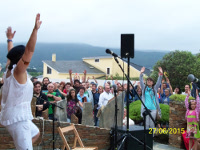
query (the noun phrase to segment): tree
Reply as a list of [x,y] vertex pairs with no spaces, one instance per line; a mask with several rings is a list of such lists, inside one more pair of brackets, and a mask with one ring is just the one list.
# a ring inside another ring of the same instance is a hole
[[160,65],[163,69],[164,72],[165,70],[168,74],[168,77],[174,90],[175,86],[179,86],[183,91],[185,85],[190,83],[189,82],[186,77],[190,74],[194,74],[196,77],[200,77],[200,70],[199,72],[200,61],[197,57],[190,52],[186,51],[182,51],[176,50],[165,55],[162,60],[159,60],[153,68],[154,70],[150,76],[156,80],[158,76],[158,69],[157,69]]

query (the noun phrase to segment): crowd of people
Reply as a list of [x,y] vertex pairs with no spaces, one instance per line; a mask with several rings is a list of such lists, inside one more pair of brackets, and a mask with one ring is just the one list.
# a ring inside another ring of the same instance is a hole
[[[62,100],[66,101],[67,122],[71,122],[71,116],[74,115],[78,118],[80,124],[82,120],[81,112],[83,111],[83,106],[85,102],[92,103],[93,113],[94,125],[98,126],[99,111],[103,109],[114,96],[116,91],[117,94],[124,91],[127,92],[127,86],[130,86],[130,93],[127,98],[125,93],[124,103],[128,102],[133,103],[138,100],[141,99],[149,110],[153,118],[156,119],[157,115],[161,117],[161,112],[159,103],[169,105],[170,99],[169,97],[174,94],[182,94],[187,95],[185,103],[187,109],[186,116],[187,122],[188,120],[187,136],[192,139],[200,138],[199,128],[198,124],[199,118],[198,119],[200,105],[199,102],[199,97],[196,85],[192,83],[192,89],[190,84],[185,85],[185,91],[181,93],[181,89],[177,86],[173,91],[169,78],[164,74],[161,67],[158,68],[159,72],[158,78],[156,83],[150,76],[146,80],[143,78],[145,67],[141,67],[140,81],[133,81],[131,85],[119,82],[111,77],[111,82],[107,80],[107,75],[103,84],[100,86],[94,76],[90,79],[90,77],[86,78],[87,74],[86,70],[83,71],[84,74],[81,80],[79,75],[72,76],[72,70],[69,71],[70,82],[51,82],[48,77],[44,77],[42,81],[38,81],[37,77],[32,77],[30,82],[26,70],[30,62],[34,52],[37,36],[38,29],[39,29],[42,22],[40,20],[40,14],[37,14],[34,28],[26,47],[21,45],[13,47],[12,39],[14,38],[15,33],[10,26],[7,30],[6,35],[8,39],[8,53],[7,57],[8,59],[3,79],[0,83],[1,92],[2,92],[0,100],[1,104],[0,123],[5,126],[13,138],[16,148],[21,149],[32,149],[32,142],[34,143],[39,136],[39,130],[32,122],[33,117],[31,111],[30,103],[32,98],[36,98],[36,106],[35,117],[42,116],[42,112],[48,109],[48,118],[53,120],[54,118],[52,105],[55,103]],[[146,123],[146,128],[153,128],[156,126],[147,114]],[[189,95],[194,96],[196,100],[188,102]],[[123,124],[126,125],[126,109],[124,109],[124,119]],[[145,111],[144,106],[141,104],[141,117]],[[134,126],[134,122],[130,120],[129,122]],[[190,147],[192,147],[192,140],[190,140]],[[166,80],[162,79],[164,75]],[[194,141],[196,145],[196,140],[194,140]]]
[[[98,127],[98,116],[97,118],[98,111],[108,103],[108,101],[114,97],[114,89],[116,89],[117,94],[127,90],[127,84],[122,83],[117,80],[113,80],[113,78],[111,75],[111,81],[109,81],[107,75],[104,82],[101,86],[93,75],[93,78],[87,77],[86,79],[87,73],[85,70],[81,81],[79,74],[72,77],[72,70],[69,70],[70,81],[65,83],[64,81],[60,82],[56,82],[52,83],[48,77],[44,77],[40,83],[36,77],[32,77],[31,80],[33,82],[34,88],[33,93],[35,98],[37,96],[36,110],[35,117],[43,115],[40,113],[49,107],[48,113],[49,119],[53,119],[53,115],[51,103],[55,103],[61,100],[66,100],[67,104],[66,108],[67,116],[67,122],[71,122],[71,115],[74,114],[76,115],[77,107],[82,111],[84,101],[85,102],[91,102],[93,107],[94,125]],[[162,68],[159,68],[159,76],[158,80],[156,84],[152,78],[143,79],[143,73],[145,69],[144,66],[141,70],[140,81],[132,81],[133,88],[130,84],[130,93],[128,99],[130,103],[134,102],[140,99],[144,102],[148,109],[151,110],[151,114],[155,117],[157,109],[161,116],[161,112],[159,107],[159,103],[169,105],[170,99],[169,97],[173,94],[187,94],[190,89],[189,85],[185,85],[185,92],[180,93],[182,92],[178,86],[173,90],[169,78],[165,76],[166,82],[162,77],[163,75]],[[147,123],[147,127],[154,127],[153,123],[150,118],[146,119],[150,121]],[[125,93],[124,103],[128,102],[127,101],[127,97]],[[141,112],[141,116],[144,111],[143,107],[142,105]],[[79,123],[81,123],[81,117],[79,114]]]

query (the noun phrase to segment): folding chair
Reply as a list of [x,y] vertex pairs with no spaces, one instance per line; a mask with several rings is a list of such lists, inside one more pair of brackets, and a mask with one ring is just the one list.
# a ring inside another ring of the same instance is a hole
[[[84,147],[84,146],[80,137],[74,125],[75,124],[71,124],[70,126],[62,128],[58,127],[58,130],[64,144],[62,150],[65,150],[65,147],[67,150],[98,150],[98,147]],[[73,130],[75,136],[74,140],[74,144],[72,148],[73,149],[70,149],[70,148],[64,135],[64,133],[71,131]],[[80,146],[81,147],[76,147],[77,139],[78,141],[78,142]]]

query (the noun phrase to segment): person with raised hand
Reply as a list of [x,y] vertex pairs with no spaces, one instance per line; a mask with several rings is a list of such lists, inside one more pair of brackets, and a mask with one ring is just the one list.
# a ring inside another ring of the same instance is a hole
[[5,126],[8,131],[13,138],[16,149],[23,150],[29,150],[33,149],[32,143],[34,143],[40,135],[39,130],[33,123],[32,120],[33,118],[31,110],[31,102],[33,95],[33,84],[29,78],[26,70],[28,67],[34,52],[37,38],[37,34],[42,22],[40,20],[40,14],[36,15],[35,25],[33,29],[32,33],[26,46],[20,45],[13,47],[12,41],[16,31],[12,32],[12,27],[8,27],[6,34],[8,39],[8,52],[7,56],[8,60],[7,62],[6,71],[3,78],[4,82],[2,94],[2,100],[1,102],[2,108],[0,116],[0,123]]
[[[156,84],[155,84],[153,79],[150,77],[147,78],[146,84],[144,84],[143,79],[143,74],[145,70],[145,67],[142,67],[140,73],[140,83],[142,91],[142,100],[146,106],[151,112],[151,114],[154,120],[156,119],[157,110],[160,117],[161,116],[161,112],[157,95],[157,91],[161,83],[162,78],[163,74],[162,68],[160,67],[158,67],[159,72],[159,76],[157,80]],[[146,123],[145,123],[147,128],[153,128],[155,127],[154,123],[149,116],[148,114],[146,117]],[[145,110],[144,106],[142,104],[141,107],[141,115],[143,118],[143,113]]]

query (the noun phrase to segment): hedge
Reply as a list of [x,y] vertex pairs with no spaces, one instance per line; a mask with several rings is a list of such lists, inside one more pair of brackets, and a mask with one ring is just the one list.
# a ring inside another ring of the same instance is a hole
[[[130,118],[135,121],[136,125],[137,124],[143,121],[143,118],[141,116],[141,101],[137,100],[138,101],[132,102],[129,106],[129,113],[130,111],[129,116]],[[170,122],[169,121],[169,105],[161,104],[160,103],[161,112],[162,116],[159,122],[162,123]]]

